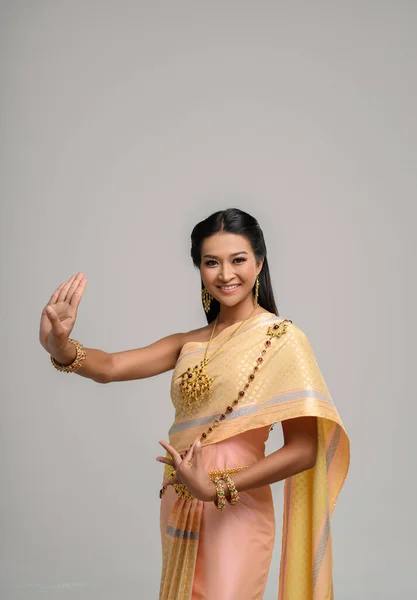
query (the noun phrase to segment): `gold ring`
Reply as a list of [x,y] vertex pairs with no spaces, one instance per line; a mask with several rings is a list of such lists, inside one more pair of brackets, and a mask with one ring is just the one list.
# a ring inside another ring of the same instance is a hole
[[187,462],[191,467],[193,463],[192,462],[192,461],[187,461]]

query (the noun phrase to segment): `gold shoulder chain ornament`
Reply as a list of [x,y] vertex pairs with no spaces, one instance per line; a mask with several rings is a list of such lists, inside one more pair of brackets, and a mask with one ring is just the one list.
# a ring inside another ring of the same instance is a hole
[[180,385],[183,401],[183,405],[187,412],[192,413],[195,407],[199,407],[206,394],[210,400],[211,396],[213,379],[206,373],[205,368],[210,361],[214,358],[220,350],[237,332],[253,314],[259,305],[257,303],[247,318],[240,324],[217,350],[207,360],[207,355],[208,349],[212,340],[217,323],[218,315],[216,317],[208,344],[205,351],[204,357],[200,364],[193,367],[189,367],[181,376],[182,381]]

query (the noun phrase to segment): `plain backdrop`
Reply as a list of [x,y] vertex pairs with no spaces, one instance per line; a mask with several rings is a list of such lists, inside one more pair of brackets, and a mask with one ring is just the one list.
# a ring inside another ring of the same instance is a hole
[[[199,274],[190,259],[190,233],[195,224],[217,210],[236,206],[256,216],[264,232],[279,315],[293,320],[307,335],[351,441],[351,467],[332,519],[335,599],[340,600],[415,599],[416,519],[415,259],[417,123],[416,40],[417,3],[411,1],[296,2],[252,1],[147,1],[18,0],[1,3],[0,33],[1,103],[0,137],[1,251],[1,532],[1,598],[5,600],[130,600],[158,598],[160,572],[159,493],[163,468],[156,460],[175,414],[169,396],[170,372],[149,379],[105,385],[56,371],[38,340],[40,314],[56,286],[80,270],[89,279],[72,336],[91,347],[113,352],[144,346],[168,334],[205,325]],[[278,535],[264,599],[276,600],[280,557],[283,482],[273,484]],[[276,425],[268,441],[268,454],[282,446],[281,426]]]

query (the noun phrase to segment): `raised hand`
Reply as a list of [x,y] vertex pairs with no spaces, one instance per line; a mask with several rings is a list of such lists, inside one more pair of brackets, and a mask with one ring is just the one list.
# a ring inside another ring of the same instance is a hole
[[172,455],[172,459],[160,456],[155,459],[158,461],[173,466],[176,471],[176,476],[175,480],[168,480],[164,477],[164,485],[169,485],[180,482],[186,485],[195,498],[204,501],[214,501],[216,497],[216,492],[215,487],[203,465],[201,455],[202,450],[200,441],[198,436],[182,460],[181,456],[171,445],[164,441],[158,442]]
[[68,281],[62,283],[53,293],[48,303],[44,308],[41,315],[39,338],[41,345],[51,354],[64,350],[68,342],[68,339],[76,321],[78,307],[87,283],[87,279],[83,276],[83,272],[79,272],[77,275],[73,275]]

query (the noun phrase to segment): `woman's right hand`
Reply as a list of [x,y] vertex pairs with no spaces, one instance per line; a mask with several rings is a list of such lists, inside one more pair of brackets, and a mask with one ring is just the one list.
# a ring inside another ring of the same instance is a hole
[[63,351],[66,347],[68,343],[68,339],[76,321],[78,307],[82,297],[87,281],[81,272],[72,276],[67,282],[63,282],[53,293],[48,303],[44,308],[41,316],[39,338],[41,344],[47,352],[53,355]]

